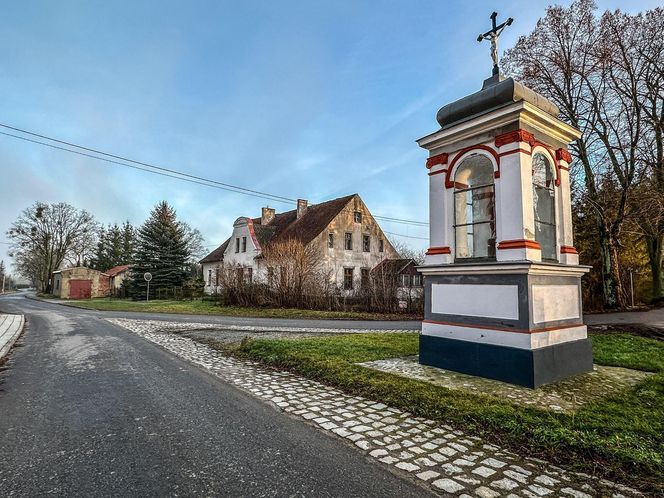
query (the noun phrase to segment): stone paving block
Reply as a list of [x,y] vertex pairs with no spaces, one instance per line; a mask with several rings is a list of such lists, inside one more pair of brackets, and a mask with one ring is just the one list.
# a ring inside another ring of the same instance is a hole
[[411,463],[402,461],[396,464],[396,467],[409,472],[420,470],[420,467]]
[[433,482],[432,484],[438,488],[449,493],[456,493],[464,489],[464,486],[450,479],[440,479]]
[[496,498],[500,496],[500,493],[494,490],[492,490],[484,486],[480,486],[482,487],[477,488],[475,492],[478,497],[481,498]]
[[427,481],[439,476],[440,474],[437,472],[429,470],[416,474],[417,477],[422,480]]
[[508,478],[504,478],[497,481],[495,481],[490,484],[492,487],[508,491],[512,490],[520,485],[516,482]]
[[472,470],[472,472],[483,477],[489,477],[494,474],[496,473],[496,471],[490,468],[482,466],[481,466]]

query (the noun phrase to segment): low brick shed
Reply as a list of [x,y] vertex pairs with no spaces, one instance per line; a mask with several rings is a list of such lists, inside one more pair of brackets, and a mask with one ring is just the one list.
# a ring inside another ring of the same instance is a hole
[[97,270],[84,267],[77,267],[67,269],[59,270],[53,273],[52,284],[52,293],[57,296],[64,299],[86,299],[98,297],[105,297],[109,295],[109,276]]

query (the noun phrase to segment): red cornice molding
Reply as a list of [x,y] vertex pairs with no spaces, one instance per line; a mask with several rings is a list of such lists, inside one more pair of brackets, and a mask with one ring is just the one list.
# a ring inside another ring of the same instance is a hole
[[432,171],[434,172],[429,172],[428,175],[431,176],[439,174],[446,173],[447,171],[447,169],[440,169],[442,170]]
[[501,157],[517,153],[523,153],[529,155],[531,155],[531,151],[520,148],[510,150],[499,154],[499,157]]
[[450,247],[446,246],[442,246],[440,247],[433,247],[429,248],[426,252],[426,255],[450,254],[451,254],[451,250]]
[[426,162],[426,168],[429,169],[436,165],[440,165],[447,164],[449,155],[447,154],[449,153],[442,153],[437,155],[429,157]]
[[445,181],[445,188],[454,188],[454,183],[451,179],[451,173],[459,159],[465,154],[474,150],[483,150],[489,152],[495,159],[497,169],[494,172],[494,178],[500,178],[500,157],[494,149],[488,146],[482,144],[478,144],[461,149],[455,156],[447,169]]
[[[559,154],[569,154],[565,149],[559,149],[554,152],[553,149],[544,143],[537,140],[533,134],[523,129],[519,129],[496,136],[494,142],[496,147],[499,148],[505,145],[513,143],[528,143],[531,148],[530,154],[532,155],[532,149],[539,146],[547,150],[554,164],[556,175],[555,185],[560,186],[559,159]],[[528,153],[528,152],[520,148],[499,154],[501,157],[505,155],[521,152]]]
[[518,249],[527,248],[541,250],[541,246],[537,241],[524,239],[515,239],[513,240],[508,240],[502,241],[498,244],[497,249],[499,250],[514,249]]
[[557,161],[563,160],[564,161],[569,164],[572,162],[572,157],[568,150],[561,148],[560,148],[555,151],[555,157]]
[[578,254],[578,252],[574,247],[570,246],[566,246],[562,245],[560,248],[561,255],[562,254]]
[[517,130],[513,131],[502,134],[495,137],[495,146],[499,148],[500,147],[511,143],[520,142],[524,142],[528,143],[532,146],[536,142],[535,138],[533,134],[522,129]]

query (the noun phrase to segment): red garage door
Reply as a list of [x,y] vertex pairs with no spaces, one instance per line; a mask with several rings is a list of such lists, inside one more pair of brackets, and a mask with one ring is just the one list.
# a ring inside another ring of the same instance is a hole
[[91,299],[91,292],[92,280],[69,280],[70,288],[69,290],[70,298],[75,299]]

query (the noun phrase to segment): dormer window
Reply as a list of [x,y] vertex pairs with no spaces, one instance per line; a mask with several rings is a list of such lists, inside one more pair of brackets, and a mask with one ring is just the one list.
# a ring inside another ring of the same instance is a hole
[[480,154],[466,158],[459,166],[454,177],[454,191],[456,252],[455,256],[457,260],[466,259],[495,259],[495,219],[494,196],[494,175],[492,162],[485,156]]

